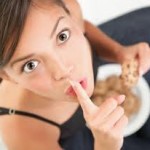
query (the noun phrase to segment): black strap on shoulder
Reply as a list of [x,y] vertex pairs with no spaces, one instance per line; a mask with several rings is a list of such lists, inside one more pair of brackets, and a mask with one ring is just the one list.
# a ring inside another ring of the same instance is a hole
[[0,115],[16,115],[14,114],[19,115],[21,115],[33,118],[37,119],[41,121],[43,121],[49,124],[51,124],[58,127],[59,129],[60,127],[61,126],[57,123],[53,121],[47,119],[38,115],[31,113],[23,111],[13,109],[9,108],[0,107]]

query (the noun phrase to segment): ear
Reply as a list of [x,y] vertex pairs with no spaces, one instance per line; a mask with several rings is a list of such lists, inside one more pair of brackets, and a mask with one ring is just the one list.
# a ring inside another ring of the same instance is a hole
[[10,80],[9,76],[7,74],[4,70],[0,70],[0,78],[2,78],[4,80]]
[[16,82],[8,76],[8,75],[4,70],[0,70],[0,77],[2,80],[6,80],[14,83],[17,84],[17,82]]
[[5,70],[0,70],[0,79],[9,81],[13,83],[17,84],[19,84],[15,81],[10,77],[9,76],[6,72]]

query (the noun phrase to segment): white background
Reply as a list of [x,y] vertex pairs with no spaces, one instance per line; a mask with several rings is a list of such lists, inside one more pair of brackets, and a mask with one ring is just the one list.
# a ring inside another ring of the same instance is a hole
[[78,0],[81,5],[83,12],[85,18],[97,25],[98,24],[106,21],[120,15],[132,10],[143,7],[148,6],[150,6],[150,0]]

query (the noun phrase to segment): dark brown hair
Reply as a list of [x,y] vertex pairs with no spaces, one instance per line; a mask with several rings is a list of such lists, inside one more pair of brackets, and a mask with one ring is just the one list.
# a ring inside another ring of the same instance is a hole
[[[0,0],[0,69],[4,67],[10,60],[14,53],[16,48],[19,41],[19,39],[23,30],[29,7],[32,1],[33,0]],[[63,0],[51,0],[51,1],[64,8],[67,13],[69,13],[69,11],[65,6],[65,4],[61,1]]]

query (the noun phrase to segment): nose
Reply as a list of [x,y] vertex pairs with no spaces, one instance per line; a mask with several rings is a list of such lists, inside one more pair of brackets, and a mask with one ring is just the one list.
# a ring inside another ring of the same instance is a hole
[[60,59],[61,58],[56,57],[54,58],[53,56],[53,61],[51,58],[51,63],[48,64],[50,64],[49,66],[49,70],[51,73],[51,75],[53,79],[58,81],[59,80],[64,79],[70,77],[72,72],[74,68],[74,66],[72,65],[65,65],[68,64]]
[[54,73],[53,72],[53,77],[56,81],[60,81],[59,80],[67,78],[71,76],[71,73],[73,69],[73,66],[71,66],[67,67],[61,64],[62,65],[59,65],[58,69],[57,67]]

